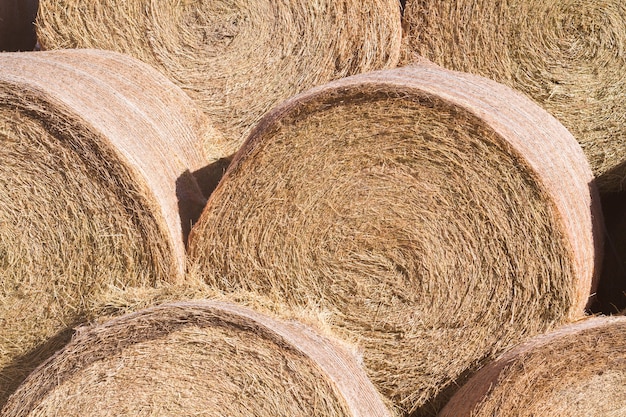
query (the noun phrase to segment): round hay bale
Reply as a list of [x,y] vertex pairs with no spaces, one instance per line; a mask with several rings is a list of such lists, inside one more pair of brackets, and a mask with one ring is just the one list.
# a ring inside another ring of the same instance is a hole
[[574,0],[511,0],[496,4],[489,0],[457,0],[444,2],[437,0],[407,0],[404,16],[403,63],[409,61],[417,54],[449,69],[468,72],[494,79],[528,95],[565,125],[581,144],[602,190],[621,190],[626,183],[626,124],[624,120],[626,97],[626,3],[621,0],[582,1]]
[[509,352],[483,368],[460,389],[441,412],[440,417],[480,417],[484,416],[517,417],[543,416],[564,417],[594,416],[599,417],[612,417],[626,415],[626,317],[603,317],[585,320],[539,337]]
[[205,158],[200,151],[202,135],[210,135],[212,131],[201,112],[183,92],[159,73],[138,60],[112,52],[89,50],[0,54],[0,262],[0,327],[2,331],[0,346],[0,402],[18,379],[27,372],[21,361],[34,348],[78,319],[87,299],[109,285],[123,286],[153,283],[157,280],[182,280],[185,269],[185,235],[205,202],[191,172],[205,165]]
[[96,326],[79,329],[71,343],[35,371],[10,398],[2,412],[2,416],[46,416],[53,415],[76,416],[145,415],[271,416],[391,416],[381,398],[353,356],[336,343],[317,334],[311,329],[296,322],[283,322],[233,304],[210,301],[190,301],[163,305],[124,316]]
[[31,51],[35,49],[36,43],[36,36],[34,23],[37,15],[38,5],[38,0],[2,0],[0,3],[0,51],[7,51],[11,52],[20,51]]
[[191,262],[210,284],[224,291],[245,290],[282,300],[291,306],[317,306],[327,311],[338,332],[363,347],[368,372],[382,392],[408,411],[425,405],[482,359],[524,337],[583,314],[592,286],[601,234],[596,233],[601,217],[588,163],[572,135],[544,110],[507,87],[481,77],[452,72],[427,64],[364,74],[332,82],[284,102],[263,119],[239,151],[190,234],[189,247]]
[[313,2],[301,0],[217,0],[193,1],[166,0],[154,1],[100,0],[88,2],[73,0],[41,0],[36,29],[43,49],[53,49],[70,47],[108,49],[129,54],[156,67],[186,91],[210,117],[214,125],[230,139],[229,153],[235,152],[256,122],[277,103],[297,93],[331,80],[366,71],[393,67],[398,63],[401,38],[400,9],[397,0],[321,0]]

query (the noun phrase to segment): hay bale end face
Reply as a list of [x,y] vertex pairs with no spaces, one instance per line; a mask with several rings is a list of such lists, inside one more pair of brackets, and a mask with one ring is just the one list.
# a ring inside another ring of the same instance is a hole
[[[0,369],[12,369],[23,377],[28,365],[14,366],[13,361],[77,320],[88,298],[111,285],[120,286],[152,283],[158,280],[182,280],[185,269],[185,233],[191,227],[190,218],[180,217],[203,209],[204,199],[191,173],[205,164],[200,145],[203,135],[212,132],[203,115],[183,92],[155,70],[135,59],[112,52],[89,50],[50,51],[0,54],[0,195],[0,326],[3,332],[0,347]],[[8,375],[3,370],[0,379],[0,399],[20,375]]]
[[162,305],[123,316],[95,326],[80,329],[70,344],[35,371],[9,400],[2,412],[3,417],[15,416],[154,415],[263,416],[390,416],[380,397],[353,356],[331,341],[316,334],[312,329],[295,322],[279,321],[233,304],[213,301],[190,301]]
[[400,407],[411,412],[425,406],[464,373],[478,366],[481,360],[527,336],[583,314],[594,281],[600,215],[588,163],[573,137],[561,124],[529,100],[506,87],[480,77],[447,71],[430,64],[376,72],[342,79],[290,99],[265,116],[234,159],[190,235],[189,247],[192,263],[210,284],[224,291],[252,291],[299,307],[314,306],[327,312],[337,332],[362,346],[369,374],[380,390]]
[[407,0],[404,14],[403,63],[410,62],[416,54],[450,69],[484,76],[505,84],[527,95],[562,122],[581,144],[602,191],[617,191],[624,188],[626,183],[626,124],[624,120],[626,97],[626,53],[623,46],[626,42],[626,3],[621,0],[604,0],[587,2],[574,0],[512,0],[496,4],[490,0]]
[[312,2],[299,0],[235,0],[186,1],[172,0],[150,1],[102,0],[86,2],[74,0],[41,0],[37,26],[38,35],[43,49],[74,48],[109,49],[129,54],[158,68],[192,97],[231,142],[223,157],[236,151],[254,125],[265,113],[282,100],[317,85],[342,77],[368,71],[396,66],[399,57],[401,34],[400,11],[398,0],[325,0]]
[[560,417],[596,416],[600,417],[621,416],[626,412],[626,317],[604,317],[585,320],[539,337],[511,351],[483,368],[460,389],[441,412],[440,417],[479,417],[491,415],[525,417],[542,415]]

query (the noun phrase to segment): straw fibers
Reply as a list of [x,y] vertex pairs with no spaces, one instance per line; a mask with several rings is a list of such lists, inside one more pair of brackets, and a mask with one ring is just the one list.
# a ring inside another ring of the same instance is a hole
[[149,1],[101,0],[86,2],[78,0],[41,0],[37,26],[39,39],[44,49],[75,47],[89,47],[114,50],[130,54],[156,67],[185,90],[208,113],[218,129],[231,139],[231,151],[235,151],[261,116],[279,102],[297,93],[330,80],[377,69],[395,67],[399,58],[401,35],[400,8],[397,0],[215,0],[208,1],[172,0]]
[[539,337],[507,353],[482,369],[465,385],[461,388],[441,413],[439,417],[481,417],[485,416],[516,417],[544,416],[559,417],[616,417],[626,415],[626,317],[602,317],[585,320]]
[[13,362],[79,318],[86,299],[108,286],[148,284],[158,280],[182,280],[185,269],[185,235],[194,217],[199,215],[205,201],[191,172],[203,166],[205,160],[200,150],[201,135],[210,135],[212,130],[203,115],[183,92],[159,73],[138,60],[112,52],[88,50],[9,53],[0,55],[0,223],[0,326],[2,333],[0,344],[0,402],[13,382],[27,371],[28,365]]
[[284,102],[263,119],[236,156],[190,234],[189,249],[192,264],[210,284],[224,291],[246,290],[283,300],[290,305],[313,305],[327,311],[338,333],[363,347],[369,373],[382,392],[404,409],[414,410],[433,399],[441,390],[489,355],[520,338],[582,314],[592,287],[599,235],[595,233],[600,216],[590,169],[576,141],[561,124],[532,102],[504,86],[479,77],[449,71],[427,64],[348,77],[315,89]]
[[189,301],[162,305],[120,317],[99,325],[79,329],[72,342],[33,373],[8,401],[2,412],[2,416],[100,416],[121,415],[144,416],[154,415],[165,416],[197,415],[210,416],[390,416],[380,397],[353,356],[331,341],[318,335],[311,329],[296,322],[279,321],[233,304],[210,301]]
[[481,75],[503,83],[528,95],[565,125],[581,144],[596,176],[601,190],[616,190],[624,188],[626,181],[626,62],[626,2],[619,0],[511,0],[495,3],[490,0],[407,0],[404,16],[405,37],[403,45],[404,62],[415,53],[447,68]]
[[36,38],[34,22],[37,14],[38,4],[38,0],[2,0],[0,3],[0,51],[31,51],[35,48],[36,42]]

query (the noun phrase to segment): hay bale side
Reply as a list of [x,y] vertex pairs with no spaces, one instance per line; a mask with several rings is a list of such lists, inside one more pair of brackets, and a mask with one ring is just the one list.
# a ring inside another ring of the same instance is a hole
[[626,317],[604,317],[585,320],[539,337],[509,352],[483,368],[460,389],[441,412],[440,417],[458,417],[507,416],[526,417],[541,415],[559,417],[598,416],[623,416],[626,410]]
[[51,52],[8,53],[0,55],[0,174],[0,321],[2,340],[0,344],[0,403],[29,370],[21,361],[43,342],[79,319],[89,298],[110,285],[121,286],[153,283],[157,280],[182,280],[186,265],[184,234],[190,227],[191,218],[182,216],[200,212],[205,200],[190,172],[203,166],[205,159],[200,150],[201,136],[211,131],[203,115],[183,92],[159,73],[137,60],[111,52],[88,50]]
[[565,125],[581,144],[596,176],[601,190],[614,191],[622,189],[626,183],[626,126],[624,122],[626,81],[626,54],[623,46],[626,42],[626,3],[620,0],[585,2],[550,0],[512,0],[496,4],[488,0],[456,0],[443,2],[438,0],[407,0],[404,17],[403,63],[409,62],[417,54],[449,69],[468,72],[494,79],[528,95]]
[[325,0],[313,2],[300,0],[183,1],[175,0],[149,1],[99,0],[86,3],[76,0],[41,0],[37,31],[43,49],[74,48],[109,49],[129,54],[159,69],[188,93],[210,117],[230,141],[230,147],[225,156],[236,151],[254,125],[265,113],[282,100],[307,89],[331,80],[362,72],[395,66],[399,58],[401,35],[400,10],[397,0]]
[[188,301],[163,305],[134,313],[95,326],[79,329],[73,341],[33,373],[10,399],[2,412],[3,416],[34,416],[53,415],[80,416],[153,414],[157,415],[264,416],[390,416],[380,397],[354,358],[333,342],[316,334],[312,329],[295,322],[279,321],[233,304],[210,301]]
[[35,20],[37,15],[38,5],[38,0],[4,0],[0,2],[0,52],[30,51],[34,50],[36,45]]
[[363,347],[368,372],[381,391],[402,408],[412,411],[425,406],[464,373],[477,367],[480,361],[523,338],[584,314],[598,264],[596,248],[602,237],[596,232],[601,217],[588,163],[572,135],[545,111],[507,87],[480,77],[447,71],[431,64],[363,74],[334,82],[288,100],[263,119],[236,156],[191,233],[189,247],[192,263],[210,284],[226,292],[242,290],[273,297],[295,307],[315,306],[327,312],[337,332]]

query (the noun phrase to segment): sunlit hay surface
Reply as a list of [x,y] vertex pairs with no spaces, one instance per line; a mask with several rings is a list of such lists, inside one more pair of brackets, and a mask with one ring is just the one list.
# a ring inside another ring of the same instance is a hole
[[353,357],[327,339],[318,335],[311,329],[299,323],[280,321],[233,304],[203,300],[196,300],[162,305],[133,313],[90,327],[80,328],[73,340],[65,348],[35,371],[9,400],[2,412],[3,416],[99,416],[122,415],[145,416],[151,415],[172,416],[187,415],[222,416],[390,416],[377,393]]
[[442,412],[441,417],[491,416],[496,415],[503,417],[515,416],[520,417],[541,416],[568,417],[590,416],[603,417],[613,417],[626,415],[626,317],[605,317],[586,320],[540,337],[506,354],[477,373],[455,396]]
[[185,266],[183,234],[179,209],[195,204],[194,199],[202,199],[196,184],[186,171],[204,163],[199,150],[195,150],[203,119],[188,97],[160,74],[138,61],[112,52],[90,51],[61,51],[0,55],[0,68],[0,277],[0,404],[30,370],[34,361],[47,352],[35,353],[53,337],[80,320],[88,300],[110,285],[148,285],[156,280],[181,280]]
[[193,1],[169,0],[152,1],[100,0],[87,2],[75,0],[41,0],[37,24],[38,35],[43,49],[82,47],[114,50],[130,54],[156,67],[184,89],[211,117],[217,128],[231,140],[229,151],[234,152],[263,114],[283,99],[329,80],[372,70],[395,67],[399,58],[401,35],[400,10],[397,0],[260,0],[227,0]]
[[364,348],[368,373],[380,390],[402,408],[413,411],[427,404],[464,373],[478,366],[479,362],[520,339],[582,314],[590,292],[595,260],[593,227],[598,211],[587,182],[593,177],[576,141],[554,118],[510,89],[478,77],[449,72],[431,65],[365,74],[335,82],[292,99],[275,109],[260,123],[235,158],[190,235],[189,249],[192,262],[210,284],[224,291],[247,290],[279,299],[293,306],[316,306],[328,313],[335,330]]
[[450,69],[475,73],[506,84],[528,95],[564,124],[571,131],[583,148],[602,190],[619,190],[626,184],[626,125],[625,121],[626,83],[626,3],[621,0],[584,1],[580,0],[513,0],[495,3],[489,0],[407,0],[404,18],[403,62],[410,61],[415,53]]

